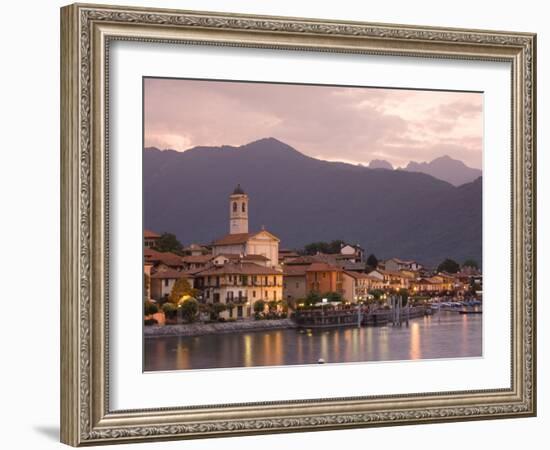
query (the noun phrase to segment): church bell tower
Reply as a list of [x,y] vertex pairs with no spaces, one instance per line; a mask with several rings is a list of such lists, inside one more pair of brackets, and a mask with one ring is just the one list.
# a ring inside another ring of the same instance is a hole
[[248,196],[241,187],[239,183],[230,196],[230,234],[248,233]]

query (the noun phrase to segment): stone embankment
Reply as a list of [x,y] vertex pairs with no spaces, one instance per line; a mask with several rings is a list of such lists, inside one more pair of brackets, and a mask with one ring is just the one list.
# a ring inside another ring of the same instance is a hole
[[266,331],[279,329],[294,328],[296,325],[289,319],[279,319],[275,320],[244,320],[232,322],[201,323],[170,325],[153,325],[144,327],[144,337],[181,336],[196,336],[212,334],[219,334],[252,331]]

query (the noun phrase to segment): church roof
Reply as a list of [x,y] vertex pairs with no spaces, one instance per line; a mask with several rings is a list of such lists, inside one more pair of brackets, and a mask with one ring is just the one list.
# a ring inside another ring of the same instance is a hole
[[240,184],[239,183],[235,189],[234,188],[233,195],[244,195],[245,193],[243,189],[242,189]]
[[228,234],[221,238],[214,241],[213,244],[216,245],[232,245],[245,244],[251,236],[252,236],[256,233],[237,233],[235,234]]
[[260,231],[251,233],[242,233],[228,234],[214,241],[212,245],[217,246],[234,245],[245,244],[248,240],[261,233],[266,233],[270,235],[275,240],[280,241],[277,237],[268,231],[264,229]]

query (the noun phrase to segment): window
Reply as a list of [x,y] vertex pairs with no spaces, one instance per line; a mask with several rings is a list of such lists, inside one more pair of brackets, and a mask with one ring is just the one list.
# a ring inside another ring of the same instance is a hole
[[237,202],[233,202],[233,212],[237,212]]
[[268,278],[266,275],[264,282],[265,280],[265,284],[267,287],[268,283]]
[[242,204],[242,211],[243,213],[246,212],[246,207],[244,201]]
[[166,279],[164,281],[164,286],[167,287],[169,283],[169,281],[170,280]]
[[256,296],[256,291],[252,291],[252,295],[254,299]]
[[276,291],[273,291],[273,300],[276,301],[277,299],[277,295]]

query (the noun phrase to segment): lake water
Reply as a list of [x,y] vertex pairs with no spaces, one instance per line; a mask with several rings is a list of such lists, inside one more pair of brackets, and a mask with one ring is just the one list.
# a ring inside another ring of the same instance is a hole
[[391,326],[352,328],[338,328],[309,331],[290,329],[185,337],[174,336],[145,338],[144,371],[197,369],[316,364],[320,358],[329,363],[471,357],[482,357],[482,315],[469,315],[452,312],[440,312],[432,316],[428,316],[411,320],[408,327],[404,324],[400,327]]

